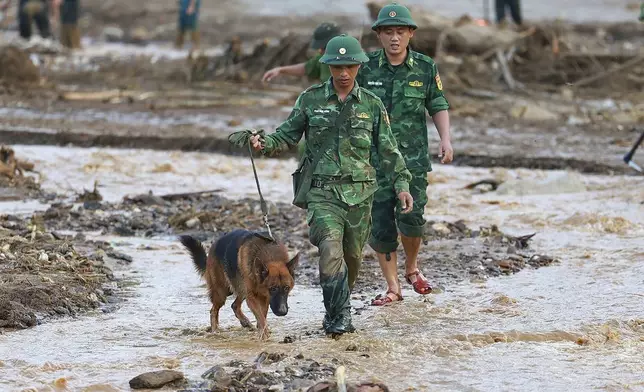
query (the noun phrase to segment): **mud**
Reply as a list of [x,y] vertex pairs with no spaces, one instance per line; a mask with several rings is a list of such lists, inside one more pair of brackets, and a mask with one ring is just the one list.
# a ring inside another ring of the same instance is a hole
[[[163,237],[190,234],[202,241],[206,247],[223,234],[237,228],[253,230],[265,230],[259,201],[252,199],[230,200],[216,193],[207,192],[190,195],[161,195],[146,194],[127,198],[121,203],[105,203],[95,200],[77,204],[54,203],[44,213],[35,215],[44,222],[47,229],[59,231],[66,230],[124,236]],[[421,255],[426,275],[442,286],[465,280],[481,281],[493,276],[516,273],[526,268],[537,268],[559,262],[554,258],[536,253],[529,246],[530,235],[523,237],[514,237],[501,232],[493,225],[472,229],[461,221],[455,223],[428,221],[425,230],[425,243]],[[297,285],[318,286],[317,250],[308,241],[308,227],[305,220],[305,212],[289,204],[269,202],[269,223],[276,238],[284,242],[291,251],[301,251],[301,259],[297,281]],[[370,299],[360,293],[380,289],[381,275],[378,264],[370,248],[366,247],[364,255],[365,260],[355,291],[355,298],[369,303]],[[405,266],[401,263],[401,274]]]
[[77,315],[90,310],[112,311],[118,302],[116,295],[118,288],[112,270],[106,262],[115,258],[108,256],[114,252],[109,244],[84,240],[83,235],[67,236],[45,230],[37,217],[27,220],[12,215],[2,215],[0,219],[0,318],[0,329],[22,329],[32,327],[52,318]]

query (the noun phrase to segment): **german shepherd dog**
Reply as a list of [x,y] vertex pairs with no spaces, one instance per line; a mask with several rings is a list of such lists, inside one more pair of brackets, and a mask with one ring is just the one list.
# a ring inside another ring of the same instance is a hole
[[268,338],[267,316],[269,305],[275,316],[285,316],[288,312],[288,296],[294,285],[294,271],[299,261],[299,253],[289,260],[286,245],[271,239],[264,234],[238,229],[223,235],[211,246],[207,255],[200,242],[189,235],[180,236],[180,241],[191,253],[193,262],[197,270],[206,281],[212,305],[210,312],[211,331],[217,331],[219,324],[219,310],[225,303],[228,296],[235,294],[236,298],[232,304],[233,312],[244,328],[252,328],[250,321],[242,312],[241,306],[244,299],[255,316],[260,339],[264,340]]

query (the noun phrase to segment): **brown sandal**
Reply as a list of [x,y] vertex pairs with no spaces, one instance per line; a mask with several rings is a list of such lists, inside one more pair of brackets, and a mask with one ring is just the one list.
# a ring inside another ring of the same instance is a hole
[[[403,299],[402,295],[394,292],[390,290],[388,290],[384,296],[380,295],[377,296],[371,303],[372,306],[382,306],[390,304],[394,302],[402,301]],[[394,300],[389,296],[389,295],[389,294],[393,294],[398,299]]]
[[[418,269],[413,272],[406,275],[405,276],[406,281],[412,286],[415,292],[419,294],[424,295],[428,294],[432,292],[432,288],[428,281],[423,277]],[[410,278],[412,276],[416,276],[416,281],[412,283]]]

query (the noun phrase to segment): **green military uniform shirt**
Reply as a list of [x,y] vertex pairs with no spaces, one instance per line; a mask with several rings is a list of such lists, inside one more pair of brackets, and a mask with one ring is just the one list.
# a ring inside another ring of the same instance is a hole
[[429,156],[425,108],[431,116],[440,111],[449,109],[449,105],[443,93],[443,86],[435,63],[431,58],[422,54],[409,49],[407,57],[403,63],[397,66],[393,66],[389,63],[383,49],[368,53],[369,62],[362,65],[357,78],[358,83],[376,94],[383,102],[389,114],[392,131],[398,143],[401,152],[405,159],[407,168],[411,171],[432,171]]
[[305,64],[305,72],[307,76],[311,79],[317,79],[321,82],[327,81],[331,76],[330,70],[328,65],[320,63],[319,61],[323,54],[318,53],[307,61]]
[[[377,155],[383,172],[387,174],[397,193],[404,191],[408,192],[411,174],[405,167],[404,160],[397,146],[391,131],[388,117],[381,100],[371,92],[362,88],[356,83],[344,103],[339,101],[331,80],[312,86],[300,94],[291,113],[285,122],[280,125],[274,133],[265,137],[263,153],[267,155],[276,155],[296,145],[305,133],[307,147],[317,151],[325,149],[314,171],[314,176],[320,178],[339,177],[344,181],[330,186],[337,198],[350,206],[356,205],[370,197],[378,188],[375,168],[371,165],[372,152]],[[349,114],[339,127],[334,126],[337,116],[349,100],[356,100]]]

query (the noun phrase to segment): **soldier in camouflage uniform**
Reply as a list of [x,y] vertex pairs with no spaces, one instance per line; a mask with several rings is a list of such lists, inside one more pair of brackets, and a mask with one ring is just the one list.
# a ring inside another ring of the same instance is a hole
[[307,195],[307,222],[309,226],[309,239],[318,249],[320,255],[319,270],[326,314],[323,323],[324,330],[332,336],[355,331],[351,319],[349,294],[356,280],[362,260],[362,253],[370,232],[373,194],[378,188],[375,169],[371,163],[372,154],[377,156],[382,171],[400,201],[404,212],[412,211],[414,201],[408,191],[410,176],[391,132],[387,113],[380,99],[369,91],[360,87],[354,80],[360,66],[367,59],[357,39],[344,35],[331,39],[320,62],[329,65],[332,77],[323,83],[312,86],[300,94],[290,115],[273,134],[265,136],[257,135],[249,139],[254,149],[270,156],[278,154],[294,146],[305,135],[307,146],[321,153],[320,158],[313,171],[313,178],[306,179],[312,186]]
[[[311,80],[315,80],[319,82],[324,82],[329,79],[331,75],[327,64],[320,63],[320,59],[324,52],[327,44],[330,39],[341,34],[340,28],[334,23],[328,22],[323,22],[315,29],[311,43],[311,48],[317,51],[316,55],[312,57],[305,62],[292,65],[276,67],[266,72],[263,76],[262,81],[267,82],[280,75],[302,76],[306,76]],[[306,148],[304,140],[298,144],[298,156],[301,157]]]
[[311,48],[317,51],[316,55],[307,60],[306,62],[285,66],[276,67],[269,70],[263,75],[262,82],[268,82],[279,75],[306,76],[311,80],[315,80],[321,82],[328,80],[331,75],[329,70],[329,66],[319,62],[325,50],[326,45],[330,39],[341,34],[340,28],[334,23],[328,22],[323,22],[314,31],[311,43]]
[[392,130],[412,177],[410,191],[414,199],[414,210],[409,214],[401,215],[394,190],[386,177],[387,169],[381,166],[378,171],[379,190],[374,196],[372,218],[374,222],[369,244],[377,252],[380,265],[388,285],[387,293],[375,299],[371,304],[381,306],[402,299],[397,272],[398,229],[406,256],[406,280],[418,294],[428,294],[433,289],[418,268],[417,260],[425,222],[423,215],[427,199],[427,172],[432,170],[429,158],[426,109],[432,118],[440,136],[439,157],[443,156],[442,163],[452,162],[453,153],[450,140],[448,109],[449,105],[443,93],[443,86],[436,65],[432,59],[409,48],[409,41],[417,27],[407,7],[394,3],[382,8],[372,28],[377,33],[383,49],[368,53],[369,61],[361,67],[357,79],[358,83],[376,94],[383,102],[389,114]]

